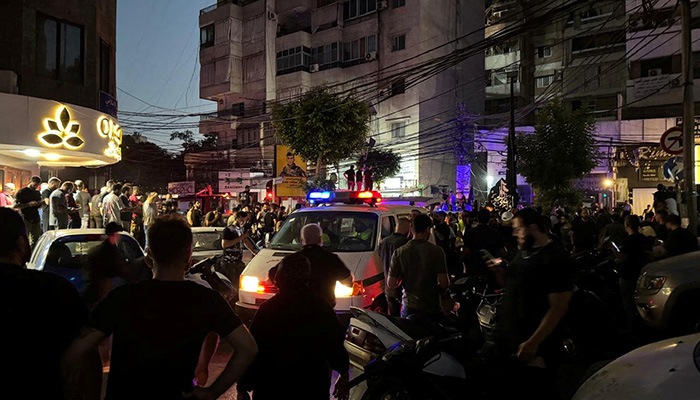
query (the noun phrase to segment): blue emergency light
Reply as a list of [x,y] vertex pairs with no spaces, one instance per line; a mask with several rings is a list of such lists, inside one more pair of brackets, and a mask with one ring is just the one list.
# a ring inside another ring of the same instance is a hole
[[328,199],[332,196],[330,191],[324,191],[322,192],[310,192],[308,195],[308,199],[318,200],[319,199]]

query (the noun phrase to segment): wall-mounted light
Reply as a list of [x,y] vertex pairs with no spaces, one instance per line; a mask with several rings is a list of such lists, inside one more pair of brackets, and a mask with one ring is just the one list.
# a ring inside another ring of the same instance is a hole
[[37,157],[41,155],[41,153],[39,150],[33,149],[26,149],[21,152],[30,157]]
[[50,161],[55,161],[60,159],[62,157],[58,154],[54,153],[47,153],[43,155],[44,158]]

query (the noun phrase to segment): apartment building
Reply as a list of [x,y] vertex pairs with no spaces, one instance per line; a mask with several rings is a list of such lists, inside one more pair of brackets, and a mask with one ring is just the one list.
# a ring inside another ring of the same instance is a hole
[[200,98],[217,101],[218,111],[202,118],[199,128],[201,133],[215,133],[218,139],[217,150],[186,155],[189,179],[208,179],[218,170],[247,167],[271,174],[276,140],[267,115],[269,102],[293,99],[311,88],[321,85],[334,85],[339,90],[363,87],[363,98],[368,100],[371,114],[371,134],[378,148],[391,149],[402,155],[401,171],[395,178],[387,181],[382,189],[387,194],[429,194],[440,187],[455,187],[457,160],[453,150],[451,133],[461,102],[470,113],[481,114],[483,110],[483,82],[472,78],[483,75],[484,62],[481,56],[471,57],[414,85],[413,79],[395,75],[401,69],[442,56],[483,39],[481,33],[467,34],[483,26],[484,0],[447,0],[438,2],[426,0],[352,0],[340,1],[318,0],[228,0],[201,10],[199,19],[201,31],[200,54]]
[[[492,128],[484,136],[490,140],[476,147],[487,153],[487,168],[483,179],[488,183],[487,189],[506,174],[505,145],[494,143],[494,139],[502,139],[507,133],[507,124],[502,123],[510,108],[510,79],[513,79],[514,106],[521,110],[530,110],[528,115],[519,115],[516,130],[525,133],[532,132],[537,108],[556,97],[571,110],[585,109],[595,116],[599,149],[602,154],[614,154],[609,141],[621,141],[620,107],[623,103],[627,78],[626,37],[627,18],[624,0],[598,1],[586,6],[575,5],[571,12],[557,19],[486,50],[485,59],[485,112],[495,117],[487,119],[486,127]],[[538,13],[531,3],[514,0],[502,0],[487,3],[485,36],[489,38],[512,28]],[[604,158],[584,183],[586,191],[596,196],[605,190],[604,181],[613,175],[611,158]],[[521,198],[527,199],[531,195],[525,181],[519,176],[518,183]],[[562,6],[564,1],[548,2],[549,7]],[[478,183],[483,177],[476,177]]]

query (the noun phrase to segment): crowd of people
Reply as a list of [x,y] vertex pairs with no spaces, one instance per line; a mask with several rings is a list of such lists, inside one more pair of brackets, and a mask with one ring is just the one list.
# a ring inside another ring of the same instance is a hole
[[[104,228],[112,222],[131,234],[143,245],[147,244],[147,231],[159,215],[180,213],[178,201],[168,194],[162,195],[156,192],[145,192],[137,185],[110,180],[100,189],[90,190],[83,181],[62,181],[57,177],[52,177],[44,184],[39,176],[33,176],[27,186],[15,192],[15,184],[6,183],[0,195],[0,206],[17,210],[22,216],[26,224],[30,242],[32,246],[44,232],[57,229]],[[239,204],[226,213],[222,204],[203,215],[199,200],[189,203],[189,209],[184,213],[191,227],[226,227],[234,224],[237,213],[244,212],[251,215],[250,227],[254,238],[259,241],[268,233],[275,233],[289,214],[286,207],[271,203],[252,202],[249,187],[239,196]]]
[[[314,398],[328,398],[332,369],[340,374],[334,391],[339,400],[348,398],[348,355],[343,345],[344,331],[334,314],[336,282],[352,286],[352,274],[338,256],[323,248],[325,234],[320,224],[307,224],[299,230],[302,249],[285,257],[268,275],[280,292],[261,305],[248,331],[223,297],[188,278],[193,242],[192,226],[223,226],[223,256],[232,276],[241,273],[244,247],[256,254],[254,239],[277,232],[288,211],[275,204],[256,204],[245,194],[228,218],[221,207],[202,216],[201,205],[195,201],[182,216],[176,203],[155,193],[142,194],[136,186],[112,182],[90,196],[83,182],[63,182],[54,177],[40,193],[41,178],[33,177],[30,184],[15,194],[12,205],[18,212],[0,207],[0,295],[9,326],[0,336],[13,346],[5,359],[12,367],[8,380],[24,391],[20,397],[69,398],[80,396],[99,398],[101,379],[98,347],[112,336],[112,352],[106,398],[182,398],[215,399],[238,381],[239,399],[247,399],[250,390],[256,399],[284,398],[295,387]],[[610,212],[604,208],[554,209],[551,214],[531,207],[497,213],[488,208],[461,212],[413,210],[408,217],[399,219],[394,233],[380,243],[376,253],[384,268],[388,314],[404,318],[420,315],[437,322],[455,310],[445,299],[452,278],[481,275],[494,286],[506,289],[492,341],[479,351],[479,358],[501,367],[512,385],[501,389],[510,394],[534,393],[549,399],[552,369],[558,364],[555,340],[572,301],[574,286],[571,256],[612,246],[619,265],[620,296],[631,328],[636,315],[632,298],[640,270],[648,261],[698,250],[697,239],[683,227],[670,198],[660,194],[642,217],[634,216],[625,205]],[[128,229],[148,243],[145,262],[152,272],[152,279],[139,280],[104,293],[88,307],[72,285],[57,276],[23,269],[31,253],[31,244],[43,230],[44,216],[47,229],[68,229],[89,226]],[[233,347],[233,354],[221,375],[205,388],[206,378],[198,378],[202,356],[212,333]],[[41,333],[51,331],[48,341]]]

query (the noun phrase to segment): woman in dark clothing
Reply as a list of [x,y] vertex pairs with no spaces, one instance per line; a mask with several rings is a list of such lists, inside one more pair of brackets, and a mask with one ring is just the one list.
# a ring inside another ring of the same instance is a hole
[[[295,393],[291,396],[307,399],[330,399],[331,369],[341,374],[336,382],[334,396],[340,400],[348,399],[348,381],[349,359],[343,344],[344,331],[330,305],[314,295],[309,286],[311,266],[308,259],[302,254],[296,253],[287,256],[281,261],[274,280],[280,292],[261,305],[253,320],[250,329],[258,345],[259,351],[257,358],[245,377],[238,385],[239,399],[247,397],[245,392],[253,390],[253,400],[278,399],[290,397],[290,388],[298,388],[302,393]],[[302,359],[306,361],[301,368],[298,362]]]

